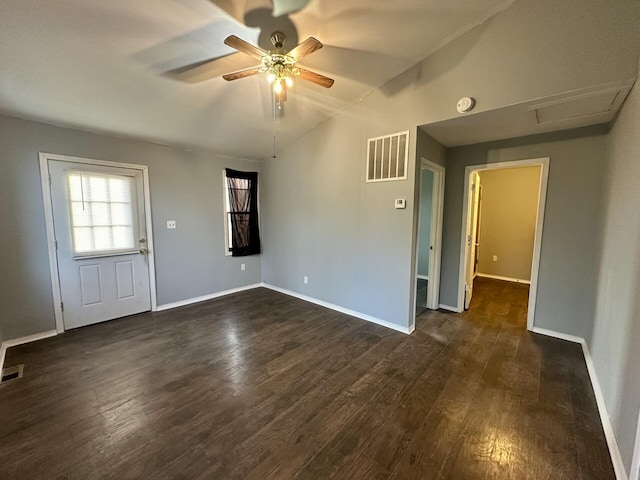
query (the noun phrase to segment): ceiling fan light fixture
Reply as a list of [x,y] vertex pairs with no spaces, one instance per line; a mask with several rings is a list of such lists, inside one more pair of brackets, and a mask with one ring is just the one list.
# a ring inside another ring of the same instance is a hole
[[275,48],[272,50],[266,51],[247,42],[233,35],[228,36],[223,43],[260,61],[260,66],[223,75],[224,80],[231,81],[257,74],[266,74],[266,78],[272,89],[278,104],[285,101],[287,96],[286,87],[293,87],[293,78],[297,77],[329,89],[333,85],[334,80],[323,75],[296,66],[297,62],[322,47],[322,43],[311,36],[288,52],[282,49],[286,41],[286,36],[281,32],[274,32],[271,37],[271,41]]

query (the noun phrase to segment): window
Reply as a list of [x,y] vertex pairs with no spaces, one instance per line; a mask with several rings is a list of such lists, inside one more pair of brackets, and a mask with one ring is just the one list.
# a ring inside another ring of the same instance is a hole
[[137,221],[136,209],[135,178],[126,176],[90,173],[70,172],[67,177],[70,216],[74,253],[79,256],[120,252],[134,249],[136,245]]
[[236,256],[246,256],[260,253],[259,223],[257,194],[258,176],[257,172],[243,172],[230,169],[223,171],[224,179],[225,211],[225,224],[226,230],[225,241],[227,253]]

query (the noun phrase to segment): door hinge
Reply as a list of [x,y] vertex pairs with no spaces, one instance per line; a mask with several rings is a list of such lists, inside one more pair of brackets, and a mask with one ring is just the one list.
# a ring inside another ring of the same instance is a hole
[[48,182],[50,186],[52,184],[51,175],[52,174],[48,174]]
[[60,303],[61,311],[64,311],[64,303],[62,302]]
[[57,240],[54,241],[55,249],[58,250],[58,244]]

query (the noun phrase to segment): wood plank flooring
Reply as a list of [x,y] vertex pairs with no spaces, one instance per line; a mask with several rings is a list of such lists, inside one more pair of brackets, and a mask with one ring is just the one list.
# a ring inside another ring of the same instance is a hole
[[71,331],[57,337],[9,349],[5,366],[24,363],[24,378],[0,386],[0,479],[297,479],[615,479],[580,346],[525,331],[527,286],[478,278],[470,311],[460,315],[429,311],[418,318],[416,332],[408,336],[265,289],[258,289],[174,310],[136,316]]

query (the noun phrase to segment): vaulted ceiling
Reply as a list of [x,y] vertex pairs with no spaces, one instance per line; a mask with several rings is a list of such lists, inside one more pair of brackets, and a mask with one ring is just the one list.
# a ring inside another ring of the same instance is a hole
[[[275,124],[278,142],[284,146],[509,5],[514,0],[376,0],[312,0],[300,11],[274,18],[270,0],[111,0],[3,0],[0,4],[0,113],[95,131],[140,138],[158,143],[209,148],[221,154],[250,158],[269,157],[273,144],[273,104],[268,84],[262,75],[227,83],[219,75],[253,65],[257,62],[224,46],[223,41],[230,33],[269,49],[268,36],[275,30],[282,30],[289,35],[288,49],[310,36],[320,39],[326,47],[303,60],[303,65],[337,80],[330,90],[297,80]],[[201,67],[185,71],[184,67],[196,65]]]

